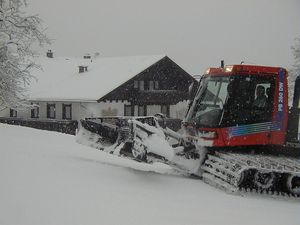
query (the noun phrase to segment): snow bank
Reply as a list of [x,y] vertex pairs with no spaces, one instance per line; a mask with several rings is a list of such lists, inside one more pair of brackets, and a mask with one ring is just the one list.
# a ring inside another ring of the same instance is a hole
[[189,225],[203,224],[207,225],[268,224],[276,225],[289,224],[300,224],[300,202],[275,200],[258,196],[254,197],[245,197],[229,195],[204,183],[200,180],[178,176],[172,168],[162,164],[149,165],[125,159],[91,148],[80,145],[76,143],[73,136],[58,133],[0,124],[0,224],[44,225],[67,224],[99,224],[114,225],[118,224],[143,225],[149,224],[164,225],[184,224]]

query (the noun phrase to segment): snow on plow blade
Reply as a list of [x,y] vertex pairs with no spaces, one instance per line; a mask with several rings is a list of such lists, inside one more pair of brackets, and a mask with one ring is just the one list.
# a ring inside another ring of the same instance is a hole
[[116,127],[116,126],[106,123],[100,122],[96,120],[81,120],[80,122],[81,126],[87,130],[88,130],[93,133],[95,133],[102,137],[108,139],[106,140],[112,143],[113,143],[117,140],[118,134]]
[[[132,153],[131,149],[134,143],[139,141],[137,139],[140,136],[136,134],[145,133],[147,137],[156,133],[162,133],[161,137],[165,140],[164,132],[172,134],[178,139],[180,139],[180,135],[170,129],[166,127],[166,122],[163,120],[153,116],[149,116],[147,117],[110,117],[88,118],[80,121],[76,138],[77,142],[102,150],[110,149],[109,151],[117,147],[121,148],[125,153]],[[177,120],[177,127],[179,122],[181,121]],[[165,129],[162,128],[161,125],[165,127]],[[137,153],[135,150],[133,153]]]
[[129,143],[131,142],[130,135],[131,131],[128,123],[125,118],[113,117],[105,117],[101,118],[87,118],[80,121],[78,129],[76,136],[76,140],[78,143],[86,145],[97,149],[106,151],[112,153],[119,154],[119,150],[122,149],[127,142]]
[[[159,121],[159,118],[155,117],[104,117],[100,118],[90,118],[80,121],[79,128],[76,137],[77,142],[109,153],[130,158],[142,162],[150,163],[159,162],[167,164],[179,171],[185,174],[197,174],[200,167],[200,163],[198,157],[190,158],[182,157],[186,154],[182,145],[181,147],[182,136],[174,131],[167,127],[165,121]],[[164,129],[161,125],[160,124],[164,125]]]

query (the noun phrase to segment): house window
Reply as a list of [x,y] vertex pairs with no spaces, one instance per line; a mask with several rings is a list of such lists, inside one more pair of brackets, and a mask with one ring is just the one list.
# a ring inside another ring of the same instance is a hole
[[32,109],[31,110],[31,118],[39,118],[39,107],[37,103],[32,103],[32,105],[34,105]]
[[147,106],[145,105],[139,105],[138,108],[138,116],[146,116],[147,114]]
[[149,81],[144,81],[144,90],[149,90]]
[[168,105],[161,105],[161,113],[167,116],[168,118],[170,115],[170,106]]
[[139,81],[138,80],[134,80],[134,89],[138,89],[139,85]]
[[154,90],[158,90],[159,88],[159,82],[157,81],[151,81],[153,80],[149,81],[149,89],[150,91]]
[[134,107],[131,105],[124,105],[124,116],[134,116]]
[[64,119],[71,120],[72,118],[72,105],[70,104],[63,104],[62,107],[63,112],[62,110],[63,115],[62,118]]
[[154,89],[158,90],[159,88],[159,82],[157,81],[154,82],[155,86],[154,84]]
[[10,109],[10,117],[17,117],[17,111],[13,109]]
[[154,81],[149,81],[149,89],[150,91],[154,90]]
[[145,81],[141,80],[139,82],[139,90],[143,91],[144,89],[144,82]]
[[47,118],[54,119],[55,119],[56,115],[55,108],[55,104],[47,104]]

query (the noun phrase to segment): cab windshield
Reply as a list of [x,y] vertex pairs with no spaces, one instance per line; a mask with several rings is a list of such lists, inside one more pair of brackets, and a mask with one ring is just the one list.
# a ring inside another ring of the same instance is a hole
[[192,115],[190,115],[190,121],[199,125],[210,126],[214,126],[218,125],[223,110],[224,104],[227,98],[228,93],[227,89],[229,82],[229,77],[208,77],[201,80],[200,88],[198,92],[194,101],[193,109]]
[[200,87],[187,116],[187,122],[190,122],[202,127],[235,126],[235,125],[256,123],[270,121],[272,108],[274,97],[274,89],[275,83],[274,76],[250,75],[234,75],[232,76],[210,76],[206,77],[201,80]]

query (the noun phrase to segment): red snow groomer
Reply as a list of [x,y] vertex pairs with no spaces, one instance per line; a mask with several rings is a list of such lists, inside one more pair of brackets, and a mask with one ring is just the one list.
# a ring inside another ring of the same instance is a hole
[[200,150],[204,139],[208,150],[207,157],[202,167],[204,171],[203,178],[209,183],[228,188],[236,187],[260,190],[287,192],[300,195],[300,169],[299,156],[300,152],[299,129],[299,119],[300,111],[299,107],[300,77],[296,78],[293,102],[292,108],[288,109],[288,89],[287,72],[284,68],[248,65],[233,65],[219,68],[209,68],[201,79],[200,86],[183,124],[186,131],[185,138]]
[[235,65],[222,68],[210,68],[202,78],[199,90],[192,105],[184,124],[187,130],[194,130],[196,125],[197,134],[201,136],[201,132],[204,138],[212,141],[212,146],[219,147],[234,146],[273,145],[286,146],[288,129],[287,126],[289,116],[288,107],[288,102],[287,73],[285,69],[271,67],[240,65]]
[[[108,140],[108,135],[103,135],[102,129],[113,129],[115,137],[110,143],[109,152],[115,152],[111,149],[117,149],[117,154],[124,152],[130,152],[132,158],[142,161],[151,162],[159,160],[183,171],[200,176],[205,182],[229,191],[248,190],[272,194],[293,195],[300,198],[300,139],[299,130],[300,124],[299,120],[300,116],[300,76],[296,79],[292,107],[288,108],[288,74],[285,68],[250,65],[232,65],[219,68],[209,68],[201,78],[197,91],[190,104],[185,118],[182,123],[182,133],[176,133],[167,128],[163,128],[157,123],[157,119],[153,117],[150,126],[140,119],[130,118],[123,119],[126,126],[118,126],[114,127],[108,126],[101,120],[85,120],[81,122],[83,132],[88,130],[99,134],[96,139],[89,137],[95,143],[100,140]],[[169,149],[162,141],[169,142]],[[155,145],[150,143],[161,143]]]

